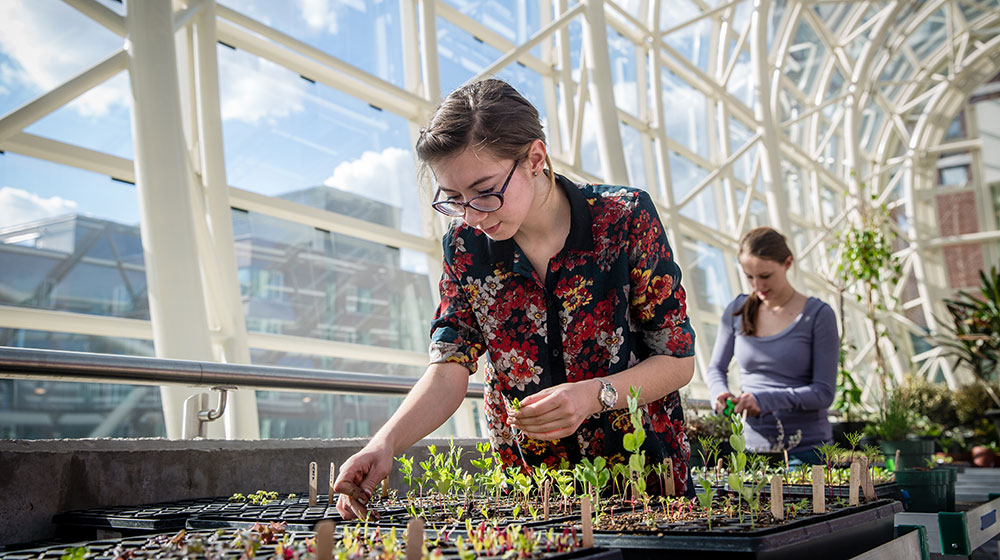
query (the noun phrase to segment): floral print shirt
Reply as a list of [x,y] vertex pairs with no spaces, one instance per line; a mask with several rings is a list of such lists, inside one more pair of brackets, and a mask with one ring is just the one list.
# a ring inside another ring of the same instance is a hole
[[[583,457],[605,456],[610,463],[627,462],[622,436],[632,430],[627,409],[606,412],[587,418],[574,435],[555,441],[542,441],[520,436],[520,452],[507,421],[505,400],[522,399],[547,387],[616,374],[652,355],[693,356],[695,335],[688,319],[681,276],[654,205],[646,192],[632,188],[576,184],[557,174],[557,187],[566,191],[571,207],[571,226],[564,248],[551,258],[544,282],[513,239],[497,241],[456,219],[443,239],[444,259],[440,289],[441,301],[431,326],[431,363],[456,362],[475,372],[480,354],[487,351],[485,408],[492,444],[507,466],[528,464],[558,467],[563,458],[576,464]],[[672,457],[675,486],[682,493],[688,480],[687,467],[690,449],[684,433],[683,411],[677,391],[642,407],[647,436],[643,445],[649,465]],[[619,393],[619,403],[628,395]]]

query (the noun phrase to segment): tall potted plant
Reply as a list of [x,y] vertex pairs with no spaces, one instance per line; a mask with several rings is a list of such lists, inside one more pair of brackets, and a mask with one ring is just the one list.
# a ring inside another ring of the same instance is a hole
[[[843,315],[843,295],[851,286],[855,287],[855,295],[858,302],[864,305],[865,313],[872,331],[876,360],[876,374],[879,380],[882,411],[886,409],[889,386],[886,362],[879,341],[888,334],[878,320],[877,314],[879,310],[886,310],[884,288],[890,289],[896,284],[901,268],[898,258],[894,255],[892,246],[893,234],[889,226],[889,212],[885,205],[876,207],[863,202],[859,206],[859,215],[855,223],[840,233],[841,257],[837,272],[841,297],[841,335],[844,336]],[[839,379],[840,391],[848,409],[852,403],[860,403],[860,388],[843,364],[846,354],[842,351]]]
[[986,416],[991,418],[1000,436],[1000,399],[991,384],[1000,376],[1000,305],[1000,273],[996,267],[992,267],[989,272],[980,271],[980,284],[977,294],[959,291],[956,298],[943,300],[951,319],[951,325],[944,324],[948,334],[935,338],[947,353],[956,359],[957,365],[966,364],[990,396],[996,408],[985,411]]

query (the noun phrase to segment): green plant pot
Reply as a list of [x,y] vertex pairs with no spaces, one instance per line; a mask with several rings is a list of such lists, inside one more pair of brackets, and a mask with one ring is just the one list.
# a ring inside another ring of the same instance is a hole
[[[926,467],[926,461],[934,454],[934,442],[929,440],[904,440],[900,441],[882,441],[879,446],[886,458],[886,469],[891,470],[911,469]],[[900,451],[899,465],[895,464],[896,450]]]
[[953,509],[953,501],[949,505],[949,499],[954,500],[955,473],[953,469],[933,469],[929,470],[911,469],[902,469],[895,472],[897,485],[910,496],[907,511],[931,513],[946,511],[950,511],[949,506]]

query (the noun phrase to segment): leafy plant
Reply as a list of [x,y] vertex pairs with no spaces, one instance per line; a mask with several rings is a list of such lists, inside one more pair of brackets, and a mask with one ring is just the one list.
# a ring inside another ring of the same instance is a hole
[[972,294],[961,290],[955,299],[945,299],[944,303],[952,320],[947,336],[935,337],[949,355],[956,358],[958,364],[965,364],[969,366],[979,382],[983,384],[997,408],[1000,408],[1000,398],[990,386],[990,382],[996,378],[1000,369],[1000,273],[994,265],[988,273],[980,270],[980,284],[978,293]]
[[[879,378],[883,409],[889,388],[886,362],[879,341],[888,334],[878,320],[877,311],[886,310],[884,289],[891,290],[897,282],[901,269],[901,264],[893,252],[892,242],[894,236],[889,226],[890,218],[886,205],[876,207],[859,200],[857,220],[852,226],[842,231],[839,237],[841,248],[841,258],[838,268],[838,276],[841,299],[841,318],[843,318],[843,292],[854,285],[856,299],[865,305],[866,315],[871,326],[876,356],[876,374]],[[850,381],[844,380],[842,386],[858,385],[851,376]],[[842,359],[840,368],[842,374],[850,377]],[[841,333],[846,335],[842,323]],[[872,195],[871,200],[876,200],[876,196]]]
[[640,389],[630,385],[627,399],[630,418],[633,431],[623,436],[623,447],[631,454],[628,461],[629,465],[631,483],[635,485],[639,495],[644,494],[646,490],[646,460],[645,451],[640,449],[645,440],[645,432],[642,420],[642,411],[639,406]]

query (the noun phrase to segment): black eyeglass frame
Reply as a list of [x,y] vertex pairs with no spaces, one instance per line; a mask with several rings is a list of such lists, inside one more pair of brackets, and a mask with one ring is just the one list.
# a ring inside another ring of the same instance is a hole
[[[504,203],[504,193],[510,182],[520,160],[515,160],[514,164],[512,168],[499,191],[480,194],[465,202],[454,200],[437,200],[441,192],[440,186],[436,191],[432,206],[435,210],[449,217],[464,217],[469,207],[480,212],[489,213],[494,212],[502,208]],[[476,201],[488,197],[495,197],[499,198],[499,204],[496,208],[490,209],[481,209],[476,206]],[[463,206],[461,213],[453,213],[445,210],[448,206]]]

